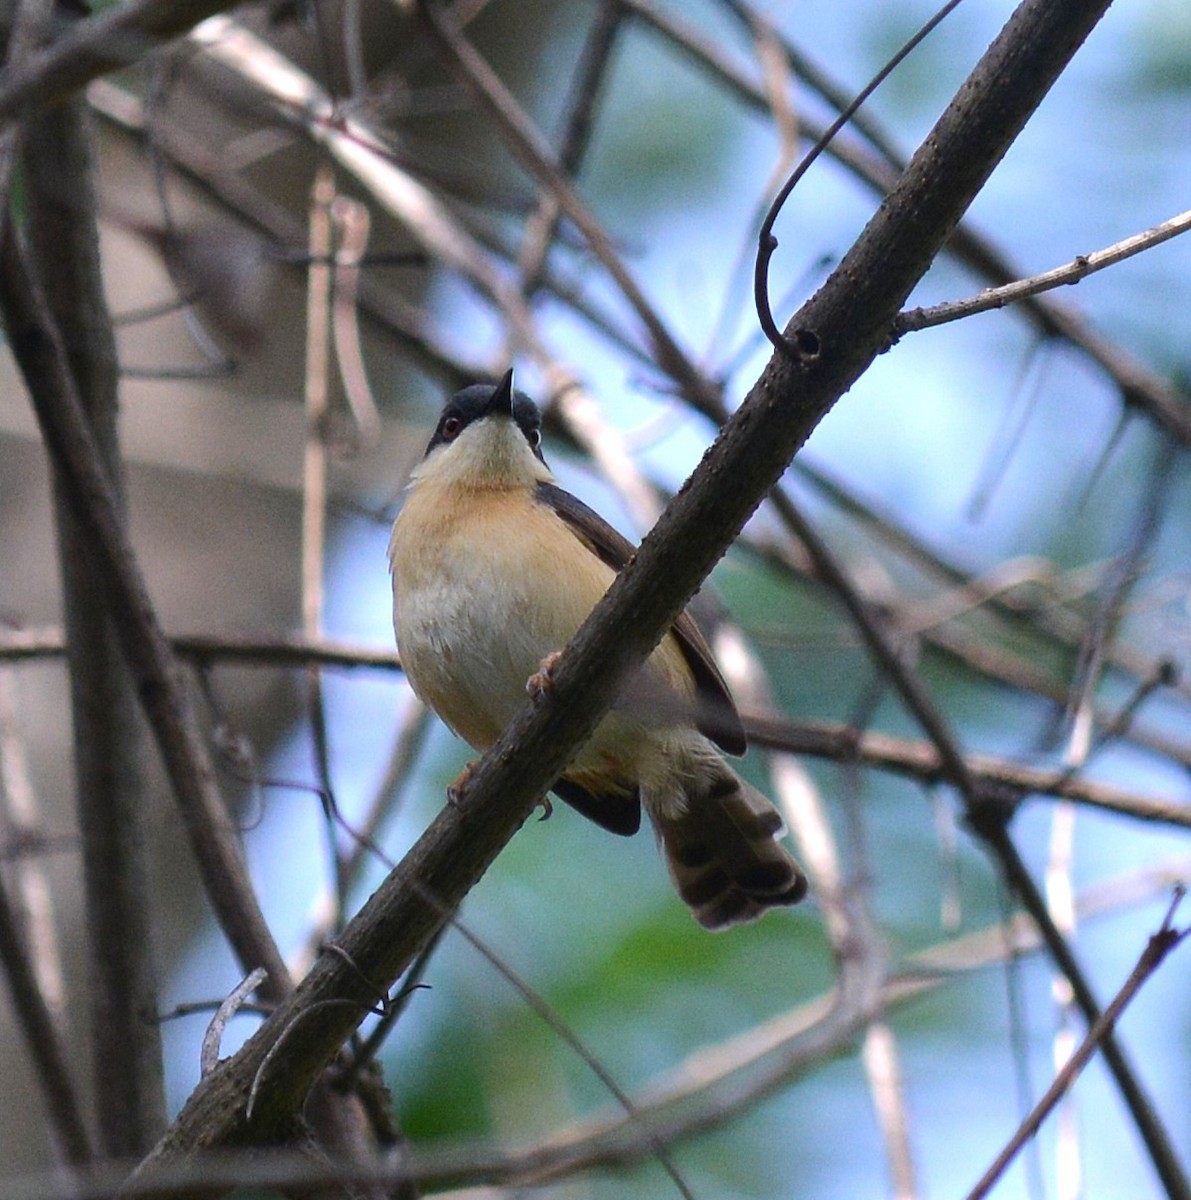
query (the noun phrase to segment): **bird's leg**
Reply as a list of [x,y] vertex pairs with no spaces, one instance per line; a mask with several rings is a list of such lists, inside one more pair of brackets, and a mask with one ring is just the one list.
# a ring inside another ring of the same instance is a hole
[[[539,670],[529,677],[526,684],[526,692],[535,701],[550,691],[553,685],[553,672],[560,657],[560,652],[554,650],[540,661]],[[553,807],[548,793],[544,793],[540,800],[541,815],[539,820],[544,821],[552,817]]]
[[529,696],[536,700],[550,691],[553,685],[553,673],[557,663],[561,656],[561,651],[553,651],[541,660],[538,671],[529,677],[526,684],[526,691]]

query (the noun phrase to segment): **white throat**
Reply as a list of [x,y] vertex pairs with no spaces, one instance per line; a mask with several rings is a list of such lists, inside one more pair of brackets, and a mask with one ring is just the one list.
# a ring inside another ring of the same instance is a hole
[[490,415],[470,425],[453,442],[437,447],[411,474],[411,484],[427,483],[436,486],[482,489],[499,489],[527,487],[553,478],[548,468],[532,451],[520,429],[512,419]]

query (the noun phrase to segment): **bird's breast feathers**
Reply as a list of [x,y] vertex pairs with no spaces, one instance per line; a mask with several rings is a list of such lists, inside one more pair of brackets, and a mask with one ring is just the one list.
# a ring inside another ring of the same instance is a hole
[[403,663],[416,692],[477,749],[490,744],[525,701],[525,684],[546,655],[564,646],[609,586],[615,574],[575,538],[552,511],[521,490],[477,493],[465,504],[419,487],[410,495],[396,525],[391,549],[395,604],[394,616]]

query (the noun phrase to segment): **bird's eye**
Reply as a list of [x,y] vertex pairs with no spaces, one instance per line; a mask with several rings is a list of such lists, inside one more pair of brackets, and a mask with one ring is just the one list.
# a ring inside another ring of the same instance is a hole
[[460,432],[463,426],[462,420],[458,417],[454,416],[449,416],[442,422],[441,433],[442,437],[446,440],[453,440]]
[[533,429],[528,432],[526,436],[531,448],[536,451],[540,447],[542,438],[541,431],[537,429]]

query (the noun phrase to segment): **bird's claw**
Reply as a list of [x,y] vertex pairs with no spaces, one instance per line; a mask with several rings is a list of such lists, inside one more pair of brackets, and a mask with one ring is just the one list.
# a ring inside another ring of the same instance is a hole
[[529,677],[526,684],[526,691],[529,696],[536,700],[549,692],[553,686],[553,673],[560,656],[560,652],[556,651],[549,654],[541,660],[538,671]]
[[471,779],[475,772],[477,764],[475,760],[468,762],[456,778],[447,788],[447,801],[450,806],[456,808],[460,807]]

